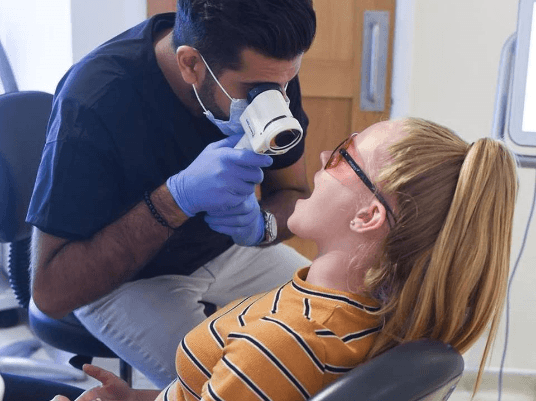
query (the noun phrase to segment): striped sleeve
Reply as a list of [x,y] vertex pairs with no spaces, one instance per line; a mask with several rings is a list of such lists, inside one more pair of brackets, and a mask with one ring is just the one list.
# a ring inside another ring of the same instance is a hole
[[177,399],[178,391],[180,392],[180,388],[178,385],[178,379],[177,379],[172,382],[165,388],[162,390],[155,400],[156,401],[177,401],[185,399],[180,397],[178,398]]

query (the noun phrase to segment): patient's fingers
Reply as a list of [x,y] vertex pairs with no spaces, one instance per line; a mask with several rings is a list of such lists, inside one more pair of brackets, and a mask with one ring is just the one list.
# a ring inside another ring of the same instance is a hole
[[103,386],[96,387],[83,394],[78,401],[95,401],[97,396],[104,400],[108,401],[117,400],[131,400],[134,395],[133,391],[126,382],[113,373],[93,365],[87,364],[83,366],[83,370],[90,376],[101,382]]
[[83,367],[83,371],[90,376],[101,382],[104,386],[114,381],[121,380],[121,379],[111,372],[91,364],[84,364]]

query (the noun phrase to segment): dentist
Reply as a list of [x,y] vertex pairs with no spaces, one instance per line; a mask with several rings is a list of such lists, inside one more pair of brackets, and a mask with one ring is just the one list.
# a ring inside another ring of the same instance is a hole
[[[205,304],[224,305],[236,298],[264,291],[290,280],[294,271],[309,264],[308,260],[280,241],[291,237],[286,224],[297,199],[309,197],[310,191],[305,177],[304,142],[308,120],[302,108],[298,73],[303,54],[311,46],[317,26],[311,0],[178,0],[176,13],[157,15],[106,42],[75,64],[61,80],[55,93],[47,137],[27,218],[35,228],[32,240],[32,296],[38,308],[52,317],[61,318],[72,311],[90,332],[161,388],[175,377],[175,351],[183,336],[206,317]],[[301,142],[287,153],[271,157],[233,148],[244,132],[238,122],[248,92],[260,83],[276,83],[290,100],[290,109],[305,131]],[[254,189],[260,184],[260,198],[258,202]]]

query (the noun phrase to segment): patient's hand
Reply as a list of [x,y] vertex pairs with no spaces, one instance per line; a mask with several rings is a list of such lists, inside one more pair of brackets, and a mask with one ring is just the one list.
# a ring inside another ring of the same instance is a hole
[[[103,385],[86,391],[79,397],[78,397],[76,401],[94,401],[99,398],[102,401],[139,401],[137,397],[137,391],[130,388],[127,383],[112,373],[108,371],[93,365],[86,364],[83,367],[84,372],[90,376],[100,381]],[[68,398],[61,396],[56,396],[52,401],[69,401]]]

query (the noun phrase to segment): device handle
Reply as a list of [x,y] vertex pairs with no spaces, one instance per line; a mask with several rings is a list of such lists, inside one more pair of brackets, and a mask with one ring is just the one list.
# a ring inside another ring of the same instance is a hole
[[247,149],[251,150],[253,149],[249,140],[249,139],[246,132],[239,141],[234,147],[236,149]]

